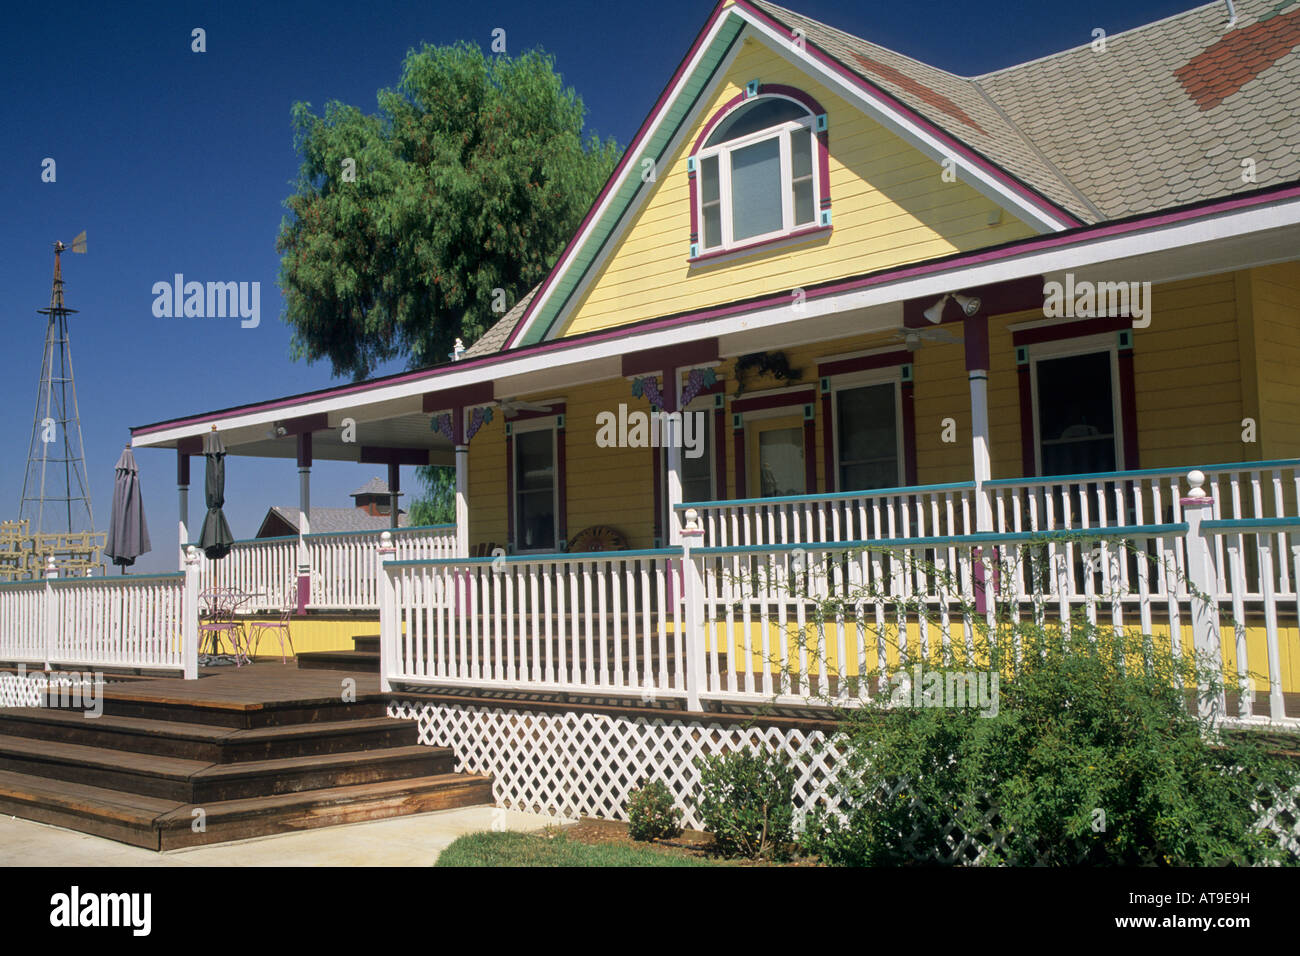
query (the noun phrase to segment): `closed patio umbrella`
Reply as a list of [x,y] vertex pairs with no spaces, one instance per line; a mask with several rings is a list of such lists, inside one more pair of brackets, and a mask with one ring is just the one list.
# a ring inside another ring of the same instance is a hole
[[234,539],[222,510],[224,503],[225,465],[225,447],[214,425],[204,439],[203,453],[206,459],[205,480],[205,491],[207,511],[199,540],[199,546],[207,557],[214,560],[223,558],[231,551]]
[[150,551],[151,547],[141,495],[138,471],[129,443],[117,461],[111,516],[105,552],[115,565],[121,566],[123,570],[134,563],[137,557]]

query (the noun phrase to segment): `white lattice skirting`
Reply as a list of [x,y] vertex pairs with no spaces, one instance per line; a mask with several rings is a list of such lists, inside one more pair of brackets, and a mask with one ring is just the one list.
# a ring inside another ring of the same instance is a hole
[[[387,710],[390,717],[416,720],[421,744],[452,748],[456,771],[492,775],[495,802],[501,807],[569,818],[585,816],[626,821],[627,796],[646,780],[661,780],[675,793],[686,827],[702,828],[693,800],[700,781],[695,758],[761,747],[784,753],[797,771],[794,800],[799,820],[804,810],[819,803],[834,812],[841,808],[836,772],[844,736],[791,727],[749,725],[672,715],[634,718],[587,711],[528,710],[488,705],[393,701]],[[1003,838],[991,817],[982,832],[966,834],[954,826],[944,837],[942,847],[912,847],[918,859],[950,864],[978,864]],[[1262,810],[1261,822],[1300,859],[1300,794],[1300,790]]]
[[45,684],[28,675],[21,676],[10,672],[0,672],[0,708],[41,706],[40,691]]

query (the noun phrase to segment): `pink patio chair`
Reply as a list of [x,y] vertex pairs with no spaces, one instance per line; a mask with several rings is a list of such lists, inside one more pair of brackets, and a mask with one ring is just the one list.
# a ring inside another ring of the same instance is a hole
[[230,588],[212,588],[202,593],[200,599],[203,608],[199,628],[199,650],[202,654],[204,638],[208,639],[210,653],[215,656],[220,652],[220,639],[223,634],[230,640],[237,666],[241,666],[242,645],[244,636],[242,623],[235,616],[235,610],[242,601],[242,596]]
[[296,657],[290,634],[290,620],[297,607],[296,583],[286,588],[283,603],[277,617],[273,619],[254,620],[249,622],[250,633],[249,638],[251,648],[250,657],[255,655],[263,635],[268,631],[275,631],[280,643],[283,663],[287,663],[284,651],[285,640],[289,645],[289,651]]

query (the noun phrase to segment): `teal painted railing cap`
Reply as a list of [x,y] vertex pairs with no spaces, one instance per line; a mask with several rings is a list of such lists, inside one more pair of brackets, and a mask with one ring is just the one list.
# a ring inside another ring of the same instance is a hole
[[387,567],[466,565],[477,565],[490,564],[499,559],[507,563],[559,563],[571,561],[608,560],[643,557],[680,557],[684,554],[682,548],[660,548],[614,551],[566,552],[542,552],[527,554],[462,558],[416,559],[386,562]]
[[1086,473],[992,480],[985,482],[985,486],[990,488],[1087,482],[1111,481],[1145,477],[1178,475],[1184,477],[1192,470],[1209,472],[1268,470],[1300,467],[1300,459],[1273,460],[1214,464],[1093,473]]
[[875,489],[790,496],[768,497],[697,502],[686,502],[674,505],[675,510],[711,508],[829,501],[865,497],[887,497],[943,491],[974,490],[974,481]]

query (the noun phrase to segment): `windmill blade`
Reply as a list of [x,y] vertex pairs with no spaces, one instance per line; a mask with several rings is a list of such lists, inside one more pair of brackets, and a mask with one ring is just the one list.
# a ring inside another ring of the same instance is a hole
[[85,254],[87,250],[86,233],[84,229],[74,238],[71,244],[71,250],[75,253]]

